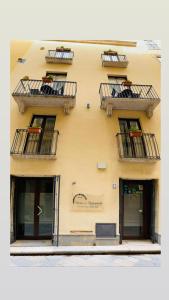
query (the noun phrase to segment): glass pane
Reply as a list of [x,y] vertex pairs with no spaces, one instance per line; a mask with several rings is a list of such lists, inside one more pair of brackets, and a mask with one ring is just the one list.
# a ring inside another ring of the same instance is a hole
[[46,179],[48,180],[43,180],[41,183],[40,191],[39,208],[39,236],[51,236],[53,232],[53,228],[54,212],[53,186],[53,182],[54,181]]
[[30,180],[26,180],[24,183],[24,181],[20,182],[20,186],[19,188],[20,190],[18,194],[17,209],[17,235],[22,237],[27,236],[33,236],[34,234],[34,202],[35,198],[34,189],[34,184],[35,183]]
[[32,124],[32,127],[41,127],[43,122],[43,118],[41,117],[42,118],[38,117],[35,117]]
[[40,154],[51,154],[52,152],[52,148],[54,133],[53,131],[55,126],[55,117],[50,117],[46,119],[44,131],[42,134],[42,140],[40,150]]
[[135,185],[125,185],[124,188],[124,236],[139,237],[142,235],[143,229],[143,185],[139,185],[137,184]]

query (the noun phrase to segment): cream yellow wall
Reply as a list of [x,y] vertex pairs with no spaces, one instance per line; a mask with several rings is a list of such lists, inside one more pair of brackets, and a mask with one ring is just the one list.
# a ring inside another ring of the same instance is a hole
[[[140,84],[152,84],[160,96],[160,64],[153,53],[149,54],[140,48],[114,47],[119,53],[127,53],[129,64],[126,69],[118,68],[102,67],[100,55],[103,51],[111,48],[101,45],[67,44],[74,52],[74,59],[72,65],[64,65],[46,64],[45,59],[45,55],[48,49],[55,49],[56,45],[62,45],[65,43],[47,42],[39,42],[35,41],[25,55],[28,61],[24,64],[17,64],[14,70],[11,80],[11,92],[14,89],[21,78],[26,75],[33,79],[40,79],[44,75],[46,71],[64,71],[68,73],[67,80],[73,81],[77,81],[77,93],[76,106],[67,117],[64,115],[62,109],[56,108],[28,108],[24,114],[20,114],[17,105],[11,96],[11,142],[12,142],[16,128],[26,128],[29,124],[33,114],[48,114],[56,115],[56,128],[60,133],[57,148],[57,160],[37,160],[15,159],[11,158],[11,174],[16,175],[61,175],[60,206],[60,234],[69,234],[71,230],[90,230],[95,231],[95,222],[116,222],[118,231],[119,213],[119,178],[130,179],[160,179],[160,162],[152,163],[128,163],[119,161],[116,134],[119,130],[118,118],[139,118],[144,131],[150,133],[155,133],[158,144],[160,149],[160,105],[155,109],[153,117],[149,119],[145,116],[144,112],[134,111],[113,111],[113,116],[109,119],[104,111],[100,109],[99,86],[101,82],[108,82],[107,74],[125,74],[133,83]],[[75,192],[89,193],[95,195],[104,194],[104,211],[95,213],[89,212],[73,212],[71,209],[72,197]],[[156,210],[156,231],[160,234],[159,199],[158,195]],[[107,162],[107,170],[98,170],[96,164],[101,161]],[[85,107],[87,102],[90,102],[91,106],[89,110]],[[117,183],[117,189],[112,189],[112,183]],[[46,50],[39,50],[43,45]],[[73,181],[77,184],[72,185]]]
[[10,44],[10,69],[12,72],[17,63],[17,60],[19,57],[24,58],[24,56],[27,51],[31,46],[32,45],[32,41],[28,40],[12,40]]

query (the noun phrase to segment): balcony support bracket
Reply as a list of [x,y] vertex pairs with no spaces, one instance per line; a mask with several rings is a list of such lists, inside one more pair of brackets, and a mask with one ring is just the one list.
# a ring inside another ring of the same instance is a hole
[[18,104],[19,110],[19,112],[23,114],[25,111],[25,106],[23,102],[19,102]]
[[149,118],[151,118],[153,115],[153,106],[151,106],[153,105],[149,106],[146,112],[146,116]]
[[110,117],[112,116],[113,105],[110,103],[108,103],[106,109],[107,116]]
[[70,112],[70,107],[69,103],[64,103],[64,112],[65,114],[69,114]]

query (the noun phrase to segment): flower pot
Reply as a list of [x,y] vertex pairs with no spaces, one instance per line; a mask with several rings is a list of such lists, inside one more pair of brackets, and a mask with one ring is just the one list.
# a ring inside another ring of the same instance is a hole
[[141,137],[142,136],[142,132],[140,131],[130,131],[129,135],[130,133],[130,137]]
[[28,129],[28,133],[32,133],[39,134],[41,133],[41,128],[36,127],[38,128],[34,127],[29,127]]
[[49,83],[53,82],[53,79],[51,78],[46,77],[42,77],[42,81],[45,83]]

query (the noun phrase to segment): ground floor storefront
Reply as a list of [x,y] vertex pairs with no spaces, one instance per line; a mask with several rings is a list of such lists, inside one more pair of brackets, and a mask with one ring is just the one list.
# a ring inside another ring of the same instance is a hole
[[[61,180],[61,176],[11,176],[11,243],[30,241],[50,241],[53,246],[108,246],[121,244],[125,240],[148,240],[154,243],[160,243],[160,234],[156,225],[158,216],[158,211],[157,200],[159,192],[157,179],[128,179],[118,178],[118,208],[115,212],[116,219],[108,217],[106,221],[106,208],[103,209],[104,201],[102,197],[89,197],[84,193],[74,193],[71,199],[66,199],[68,205],[70,205],[70,212],[69,217],[66,217],[60,208],[63,204],[62,193],[60,186]],[[86,230],[77,230],[72,230],[75,216],[83,213],[83,219],[78,219],[79,225],[82,221],[84,225],[93,214],[91,229],[89,226]],[[66,234],[60,226],[60,222],[65,223],[68,229]],[[109,201],[113,203],[113,199],[109,199]]]

